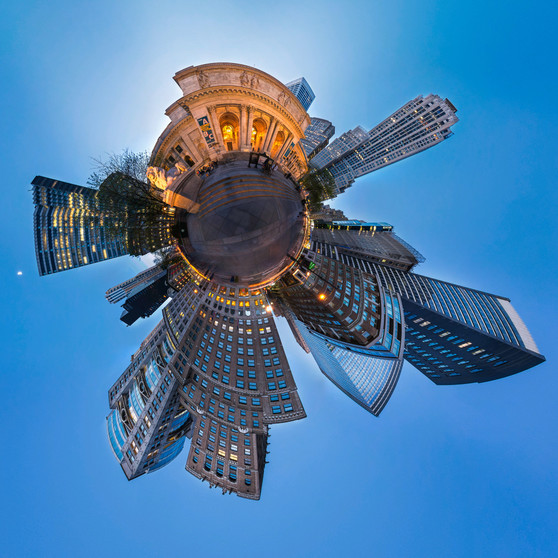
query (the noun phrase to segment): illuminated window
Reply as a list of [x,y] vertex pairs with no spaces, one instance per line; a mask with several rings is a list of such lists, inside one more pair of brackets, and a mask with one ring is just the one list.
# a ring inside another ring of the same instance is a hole
[[234,138],[234,129],[232,125],[224,125],[222,128],[223,137],[224,141],[232,141]]

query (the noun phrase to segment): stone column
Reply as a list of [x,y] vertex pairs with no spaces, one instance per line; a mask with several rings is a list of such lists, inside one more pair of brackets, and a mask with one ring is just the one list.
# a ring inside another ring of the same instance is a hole
[[217,152],[226,151],[226,149],[222,135],[221,129],[218,122],[216,117],[215,106],[207,106],[207,109],[210,123],[214,134],[217,141]]
[[246,123],[247,119],[246,112],[246,108],[244,105],[240,105],[240,122],[239,145],[239,149],[242,151],[246,151],[247,149],[245,138],[246,138]]
[[247,119],[246,142],[247,149],[250,150],[251,137],[251,133],[253,124],[255,108],[252,106],[248,105],[247,108]]
[[270,134],[269,142],[266,147],[266,152],[271,155],[273,145],[280,130],[279,131],[280,126],[279,121],[276,121],[274,129],[271,135]]
[[181,139],[183,140],[193,159],[195,164],[196,164],[202,161],[204,157],[200,153],[195,145],[191,140],[189,136],[185,133],[181,133]]
[[277,119],[271,115],[270,120],[270,121],[262,147],[262,152],[264,152],[268,151],[269,146],[271,138],[274,133],[276,127],[277,127],[278,123]]
[[281,148],[275,160],[279,162],[288,148],[293,138],[293,134],[289,132],[282,147]]

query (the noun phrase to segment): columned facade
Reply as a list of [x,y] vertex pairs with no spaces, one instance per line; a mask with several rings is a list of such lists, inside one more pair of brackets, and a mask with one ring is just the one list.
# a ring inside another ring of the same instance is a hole
[[270,125],[270,127],[263,146],[262,151],[267,152],[269,151],[270,145],[272,145],[275,140],[275,137],[277,130],[278,123],[276,119],[272,118]]
[[271,76],[257,69],[237,64],[220,63],[187,68],[177,73],[174,78],[184,95],[165,111],[172,121],[157,142],[151,158],[151,164],[169,171],[178,163],[187,168],[185,172],[192,172],[211,160],[217,160],[224,153],[234,151],[256,151],[269,153],[281,168],[299,178],[307,169],[306,158],[299,142],[310,122],[310,118],[294,94],[283,84]]

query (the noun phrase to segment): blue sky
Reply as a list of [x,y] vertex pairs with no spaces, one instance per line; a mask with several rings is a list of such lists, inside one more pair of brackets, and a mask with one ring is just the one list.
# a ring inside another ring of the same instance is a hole
[[[545,0],[532,9],[520,2],[378,0],[374,2],[180,2],[165,0],[154,2],[33,2],[5,4],[0,27],[3,197],[1,211],[3,392],[0,410],[3,450],[0,465],[0,556],[244,556],[259,553],[263,556],[496,557],[552,556],[558,553],[556,410],[555,280],[557,273],[557,145],[555,4]],[[420,273],[510,297],[548,361],[536,369],[489,384],[439,388],[406,364],[396,392],[380,418],[375,419],[336,390],[281,328],[308,419],[273,428],[261,502],[253,503],[209,489],[184,471],[185,453],[160,472],[127,482],[106,440],[107,390],[158,318],[127,328],[118,320],[119,309],[105,302],[103,291],[142,269],[139,260],[124,258],[39,279],[34,258],[30,181],[36,173],[84,184],[91,170],[91,157],[123,149],[150,150],[167,121],[163,111],[180,95],[171,75],[186,66],[217,61],[232,61],[254,65],[285,82],[304,75],[317,94],[310,115],[331,119],[340,133],[359,124],[370,128],[417,94],[436,93],[451,100],[459,110],[454,136],[431,150],[365,177],[334,203],[351,217],[392,222],[397,233],[427,256]]]

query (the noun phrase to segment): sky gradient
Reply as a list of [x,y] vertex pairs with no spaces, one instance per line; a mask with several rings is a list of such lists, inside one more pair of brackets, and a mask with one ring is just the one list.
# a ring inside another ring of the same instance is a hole
[[[3,448],[0,466],[0,557],[222,556],[309,557],[334,556],[419,557],[517,557],[558,555],[558,525],[556,326],[558,130],[555,25],[558,14],[554,3],[544,1],[531,10],[519,2],[379,0],[375,2],[198,2],[158,1],[77,2],[57,1],[5,5],[0,23],[3,201],[1,208],[3,395],[0,409]],[[272,427],[261,502],[251,502],[213,490],[185,472],[186,450],[166,468],[128,483],[111,451],[106,434],[107,392],[148,332],[157,324],[160,313],[127,329],[118,319],[121,309],[104,301],[104,291],[145,268],[140,260],[126,257],[39,279],[34,259],[30,181],[37,174],[84,185],[92,169],[91,157],[125,149],[150,150],[168,121],[163,112],[181,93],[171,76],[186,66],[226,60],[253,65],[285,82],[304,76],[317,95],[309,114],[332,120],[339,134],[359,124],[369,129],[416,95],[434,93],[449,98],[459,111],[453,137],[434,148],[360,179],[332,204],[352,218],[390,222],[398,234],[427,257],[417,272],[510,298],[548,361],[543,366],[488,384],[438,387],[407,363],[392,398],[380,418],[374,418],[335,388],[290,336],[283,320],[279,326],[308,419]]]

